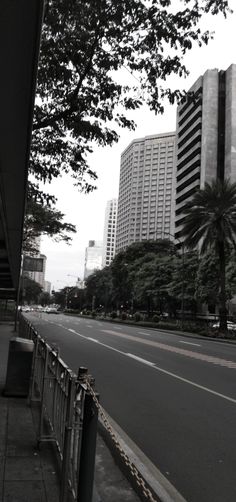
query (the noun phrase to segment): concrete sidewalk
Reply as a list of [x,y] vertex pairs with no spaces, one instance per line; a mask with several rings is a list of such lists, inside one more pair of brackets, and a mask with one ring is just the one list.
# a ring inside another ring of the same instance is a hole
[[[0,501],[5,502],[58,502],[60,490],[60,475],[55,453],[50,443],[44,443],[38,451],[37,446],[37,415],[34,409],[29,406],[26,398],[3,397],[2,393],[5,384],[7,365],[9,341],[11,337],[16,335],[13,324],[0,324]],[[108,448],[100,435],[98,433],[95,474],[95,482],[93,502],[138,502],[140,499],[124,476],[112,457]]]

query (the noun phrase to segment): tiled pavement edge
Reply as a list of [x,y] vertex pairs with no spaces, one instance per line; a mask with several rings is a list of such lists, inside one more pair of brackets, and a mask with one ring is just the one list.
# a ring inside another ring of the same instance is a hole
[[[0,324],[0,502],[59,502],[60,477],[55,453],[50,443],[44,443],[38,451],[36,434],[37,426],[37,411],[29,406],[27,399],[23,398],[3,397],[2,392],[4,388],[7,366],[9,341],[11,337],[16,335],[13,324]],[[141,501],[115,462],[108,448],[100,435],[98,433],[95,472],[95,482],[93,502],[136,502]]]
[[40,452],[37,448],[36,425],[33,414],[33,411],[29,405],[26,398],[3,397],[2,392],[4,388],[7,365],[9,339],[16,334],[13,331],[13,325],[1,325],[0,327],[0,389],[1,393],[0,400],[0,496],[2,502],[59,502],[59,478],[57,474],[57,464],[50,444],[44,444]]

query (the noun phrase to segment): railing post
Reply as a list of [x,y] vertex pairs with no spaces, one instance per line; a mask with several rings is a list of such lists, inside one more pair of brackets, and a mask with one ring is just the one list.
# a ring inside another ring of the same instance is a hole
[[67,502],[68,486],[68,480],[69,476],[68,476],[70,464],[71,444],[71,440],[73,424],[73,409],[75,397],[75,380],[71,377],[69,381],[68,395],[67,402],[66,419],[63,450],[62,475],[60,495],[60,502]]
[[[82,502],[92,502],[94,471],[95,464],[96,442],[97,428],[98,414],[98,410],[91,394],[86,391],[84,396],[83,419],[83,424],[79,466],[78,484],[77,501]],[[98,398],[97,393],[96,396]]]
[[46,382],[48,370],[48,359],[49,351],[47,346],[45,343],[45,355],[44,368],[43,381],[41,399],[41,404],[40,417],[39,424],[38,443],[38,447],[39,447],[42,437],[43,433],[43,429],[44,411],[44,405],[46,386]]
[[35,376],[36,370],[36,366],[38,354],[38,347],[39,341],[37,337],[34,343],[34,347],[33,358],[31,374],[30,380],[29,397],[29,402],[33,401],[34,399],[34,390],[35,382],[36,374]]

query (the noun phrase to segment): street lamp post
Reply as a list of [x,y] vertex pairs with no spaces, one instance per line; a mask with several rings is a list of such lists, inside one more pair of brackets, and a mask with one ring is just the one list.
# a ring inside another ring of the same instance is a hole
[[[155,231],[153,234],[155,235],[155,239],[157,239],[158,232],[161,236],[169,235],[168,236],[173,238],[174,239],[179,243],[181,247],[182,265],[182,273],[181,292],[181,326],[183,329],[184,321],[184,298],[185,290],[184,273],[185,261],[184,242],[181,242],[180,239],[173,235],[172,233],[164,231]],[[153,233],[151,231],[150,234],[152,234]]]

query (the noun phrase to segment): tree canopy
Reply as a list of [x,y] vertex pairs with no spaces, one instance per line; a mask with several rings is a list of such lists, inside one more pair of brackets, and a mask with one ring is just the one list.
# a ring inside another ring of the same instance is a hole
[[231,184],[229,180],[225,180],[215,179],[211,184],[206,183],[204,188],[195,193],[186,206],[185,211],[185,219],[182,234],[185,238],[185,243],[191,250],[199,246],[203,254],[213,248],[218,259],[219,279],[220,329],[227,330],[227,313],[226,302],[227,298],[226,287],[226,253],[232,247],[236,248],[236,183]]
[[20,301],[22,302],[26,301],[28,304],[33,303],[37,303],[40,295],[42,292],[42,288],[39,283],[38,283],[29,277],[25,276],[24,277],[22,281],[20,295]]
[[75,226],[69,223],[63,222],[64,214],[54,208],[49,207],[45,204],[36,201],[32,199],[28,201],[27,210],[24,223],[23,246],[23,251],[26,253],[38,253],[37,244],[37,237],[45,234],[53,238],[57,241],[63,240],[64,242],[71,243],[71,237],[67,234],[76,232]]
[[[188,72],[183,59],[186,52],[190,50],[194,44],[202,45],[207,44],[212,35],[207,31],[202,31],[199,26],[200,19],[207,14],[216,15],[222,13],[225,17],[229,11],[228,0],[181,0],[176,8],[176,0],[47,0],[46,5],[42,36],[32,140],[30,171],[34,176],[35,181],[29,183],[29,196],[37,195],[38,200],[55,201],[53,195],[45,194],[39,187],[38,182],[50,182],[64,172],[72,174],[76,186],[88,192],[93,189],[97,174],[90,169],[88,156],[92,151],[94,143],[102,146],[111,145],[118,140],[117,126],[133,129],[135,125],[128,112],[138,108],[145,102],[154,112],[163,112],[163,101],[165,97],[172,103],[181,98],[181,91],[168,87],[168,79],[171,75],[186,76]],[[118,69],[133,75],[127,82],[123,75],[119,77]]]

